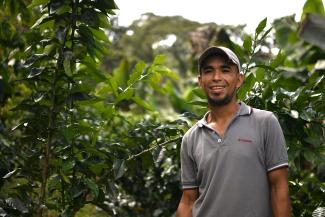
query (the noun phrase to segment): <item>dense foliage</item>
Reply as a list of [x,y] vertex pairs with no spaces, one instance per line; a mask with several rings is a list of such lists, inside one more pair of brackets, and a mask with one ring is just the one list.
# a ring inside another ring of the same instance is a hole
[[[246,81],[237,96],[252,106],[273,111],[278,117],[285,133],[290,161],[290,193],[293,209],[293,216],[311,216],[318,207],[325,207],[325,160],[324,133],[325,52],[318,45],[322,42],[315,36],[313,45],[299,36],[300,22],[295,21],[294,16],[279,18],[267,29],[267,19],[260,22],[253,36],[244,32],[243,26],[221,26],[213,23],[201,24],[178,17],[159,17],[149,13],[128,27],[120,27],[109,20],[117,8],[114,0],[0,0],[0,163],[0,216],[153,216],[168,217],[174,214],[181,194],[179,186],[179,146],[183,133],[205,112],[206,100],[196,85],[196,59],[199,52],[210,44],[222,44],[230,47],[238,53],[246,73]],[[325,17],[322,1],[307,0],[303,10],[302,21],[309,12]],[[163,40],[171,36],[176,38],[172,45],[163,45]],[[309,35],[317,35],[316,31]]]

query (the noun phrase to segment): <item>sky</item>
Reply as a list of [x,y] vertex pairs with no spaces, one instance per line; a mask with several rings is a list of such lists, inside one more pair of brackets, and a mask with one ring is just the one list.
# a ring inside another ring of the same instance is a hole
[[[306,0],[115,0],[120,10],[115,11],[117,12],[119,25],[126,26],[130,25],[132,21],[140,18],[143,13],[150,12],[162,16],[169,16],[180,15],[187,19],[203,23],[208,22],[214,22],[218,24],[234,25],[247,24],[246,31],[253,33],[259,22],[265,18],[267,18],[270,24],[274,19],[295,14],[297,19],[295,20],[299,22],[303,6]],[[325,0],[323,0],[324,5]]]

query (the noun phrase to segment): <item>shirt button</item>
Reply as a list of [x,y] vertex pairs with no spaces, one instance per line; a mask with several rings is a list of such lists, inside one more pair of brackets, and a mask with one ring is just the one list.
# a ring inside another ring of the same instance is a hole
[[222,141],[223,140],[219,138],[217,141],[219,142],[217,143],[221,143]]

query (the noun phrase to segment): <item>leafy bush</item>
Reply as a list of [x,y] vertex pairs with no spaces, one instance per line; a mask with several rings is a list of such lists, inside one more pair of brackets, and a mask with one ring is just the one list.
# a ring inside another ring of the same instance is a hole
[[[179,146],[183,133],[204,113],[206,104],[204,96],[193,81],[193,74],[182,71],[176,74],[165,66],[171,59],[160,55],[156,56],[150,64],[140,61],[134,66],[128,61],[142,58],[126,56],[110,65],[104,61],[122,51],[114,50],[117,46],[108,40],[107,34],[118,35],[120,29],[113,29],[108,19],[117,7],[113,0],[94,1],[90,0],[76,1],[38,0],[30,1],[21,0],[17,1],[1,1],[0,20],[0,104],[0,214],[6,216],[79,216],[84,215],[127,216],[173,216],[181,194],[179,187]],[[232,48],[238,53],[246,73],[246,81],[237,96],[252,106],[273,111],[278,116],[286,137],[290,163],[290,188],[294,216],[310,216],[319,207],[324,207],[324,74],[324,51],[319,48],[301,40],[297,34],[298,24],[292,17],[280,18],[272,24],[272,28],[266,29],[267,19],[261,21],[253,36],[243,33],[231,32],[244,39],[242,43],[231,41],[225,29],[216,29],[225,37],[210,37],[210,44],[224,44]],[[178,41],[173,48],[173,54],[182,53],[195,65],[194,54],[186,51],[187,45],[181,45]],[[323,3],[316,1],[306,1],[304,14],[315,8],[322,14]],[[187,31],[199,25],[184,21]],[[178,65],[183,66],[184,57]],[[155,34],[159,34],[159,29],[155,29]],[[187,70],[191,67],[178,67]],[[281,49],[274,54],[277,48]]]

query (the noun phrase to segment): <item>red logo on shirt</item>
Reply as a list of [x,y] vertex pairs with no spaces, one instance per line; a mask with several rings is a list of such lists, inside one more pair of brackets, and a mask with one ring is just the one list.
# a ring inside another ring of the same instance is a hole
[[252,143],[252,140],[239,138],[238,141],[241,142],[248,143]]

